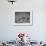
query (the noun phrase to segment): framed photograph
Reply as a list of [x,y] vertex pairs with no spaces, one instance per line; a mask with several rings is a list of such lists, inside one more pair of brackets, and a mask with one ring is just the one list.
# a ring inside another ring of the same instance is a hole
[[28,26],[32,25],[32,11],[26,11],[28,10],[24,11],[23,10],[21,11],[15,11],[15,25],[20,26],[27,26],[28,24]]

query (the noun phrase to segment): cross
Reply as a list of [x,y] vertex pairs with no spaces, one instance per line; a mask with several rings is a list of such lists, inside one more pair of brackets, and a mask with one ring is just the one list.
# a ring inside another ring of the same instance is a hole
[[11,0],[7,2],[11,2],[12,4],[17,1],[15,1]]

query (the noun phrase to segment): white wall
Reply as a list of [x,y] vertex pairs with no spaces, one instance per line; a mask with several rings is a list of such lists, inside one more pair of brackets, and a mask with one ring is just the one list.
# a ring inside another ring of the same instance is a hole
[[[26,32],[30,34],[31,34],[31,38],[34,40],[41,41],[39,40],[44,40],[42,41],[46,40],[46,0],[17,0],[13,5],[10,3],[6,1],[8,0],[0,0],[0,40],[8,40],[15,39],[17,36],[18,32]],[[13,23],[14,18],[14,14],[16,10],[33,10],[33,25],[31,26],[15,26]]]

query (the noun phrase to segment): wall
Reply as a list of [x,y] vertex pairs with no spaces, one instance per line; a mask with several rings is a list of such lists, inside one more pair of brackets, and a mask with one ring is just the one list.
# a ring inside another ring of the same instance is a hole
[[[46,20],[45,22],[46,18],[46,1],[44,0],[17,0],[13,5],[9,2],[6,1],[8,0],[0,0],[0,40],[8,40],[15,39],[17,36],[18,32],[25,32],[30,34],[32,39],[35,40],[40,41],[41,40],[45,41],[43,40],[46,40],[46,35],[45,37],[46,33]],[[14,14],[16,10],[31,10],[29,11],[33,10],[33,25],[31,26],[16,26],[13,24],[14,20]]]

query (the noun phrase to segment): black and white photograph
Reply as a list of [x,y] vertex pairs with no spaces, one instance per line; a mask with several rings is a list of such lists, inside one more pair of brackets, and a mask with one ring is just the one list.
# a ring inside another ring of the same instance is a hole
[[16,12],[15,13],[15,24],[18,25],[32,25],[32,12],[28,11],[18,11]]
[[15,23],[30,23],[30,12],[16,12],[15,15]]

